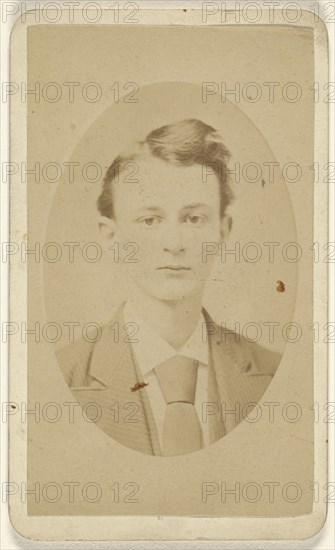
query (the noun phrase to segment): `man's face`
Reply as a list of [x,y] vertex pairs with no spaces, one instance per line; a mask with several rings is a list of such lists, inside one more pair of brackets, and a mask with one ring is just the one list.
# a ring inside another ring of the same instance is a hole
[[[138,262],[130,262],[127,266],[134,282],[144,293],[162,300],[178,300],[197,294],[202,294],[205,282],[209,276],[215,256],[210,256],[203,262],[202,247],[205,242],[217,243],[221,241],[221,229],[219,184],[216,176],[211,174],[205,183],[201,164],[188,167],[175,166],[161,160],[153,159],[137,161],[138,172],[133,178],[139,182],[124,181],[122,169],[118,182],[113,181],[114,221],[114,231],[113,240],[118,242],[121,250],[128,243],[136,243],[138,251],[134,257]],[[129,246],[128,251],[134,250]]]

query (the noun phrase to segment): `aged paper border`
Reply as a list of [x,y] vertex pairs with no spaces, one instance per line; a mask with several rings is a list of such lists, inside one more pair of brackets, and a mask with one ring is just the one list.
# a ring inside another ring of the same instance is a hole
[[[323,526],[325,519],[325,506],[323,502],[314,503],[312,515],[293,518],[236,518],[188,517],[164,517],[114,516],[117,521],[112,527],[110,517],[46,517],[27,517],[26,504],[11,500],[10,507],[11,522],[18,533],[25,537],[36,540],[117,540],[121,541],[140,540],[187,540],[191,541],[208,540],[262,540],[305,539],[316,534]],[[193,10],[188,10],[187,17],[171,2],[161,2],[161,8],[149,9],[150,4],[141,4],[141,10],[146,8],[145,17],[142,12],[141,23],[166,25],[173,24],[198,25],[200,4],[192,2]],[[26,482],[27,456],[27,425],[23,423],[18,431],[16,418],[10,418],[10,480],[20,483]],[[312,27],[314,31],[315,57],[315,81],[323,84],[328,81],[327,46],[327,33],[325,24],[320,20],[316,23],[314,14],[305,10],[301,19],[294,27]],[[10,401],[19,403],[27,401],[27,352],[25,344],[10,346]],[[27,273],[18,257],[13,258],[10,267],[10,319],[25,319],[27,314]],[[13,177],[11,183],[10,210],[10,240],[22,240],[27,232],[26,191],[19,178]],[[27,149],[26,104],[13,100],[11,106],[11,158],[22,163],[26,160]],[[10,80],[17,82],[27,81],[26,53],[27,49],[26,35],[30,20],[28,16],[26,24],[17,20],[11,44],[11,71]],[[314,262],[314,321],[323,326],[327,321],[327,264]],[[315,103],[315,161],[323,165],[328,161],[327,146],[327,103]],[[327,242],[327,219],[328,207],[326,187],[315,186],[314,195],[315,202],[314,215],[314,241]],[[327,480],[327,456],[324,442],[327,438],[327,424],[315,423],[315,477],[322,486]],[[322,403],[327,401],[327,376],[320,376],[320,370],[314,370],[315,401]],[[314,363],[325,366],[327,360],[327,351],[323,342],[314,344]],[[110,14],[106,12],[99,23],[107,24],[112,22]],[[257,24],[270,25],[264,16]],[[62,18],[56,24],[67,24]]]

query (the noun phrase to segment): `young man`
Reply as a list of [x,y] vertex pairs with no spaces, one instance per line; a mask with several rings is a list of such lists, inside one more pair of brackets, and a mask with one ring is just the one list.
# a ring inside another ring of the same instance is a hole
[[[133,293],[114,318],[103,329],[101,338],[94,345],[81,339],[58,353],[58,357],[66,380],[79,403],[89,412],[89,403],[94,403],[100,412],[97,423],[107,434],[128,447],[149,454],[164,456],[180,455],[199,450],[216,441],[234,428],[260,399],[275,372],[281,357],[257,344],[248,342],[229,331],[222,332],[202,307],[205,284],[210,275],[215,255],[203,255],[205,243],[220,245],[229,230],[230,220],[226,213],[232,194],[226,175],[226,164],[229,154],[214,129],[199,120],[192,119],[178,122],[156,129],[130,151],[116,158],[108,170],[98,204],[101,215],[100,226],[105,240],[119,243],[120,249],[127,243],[136,243],[138,251],[135,262],[127,264],[133,284]],[[119,338],[115,338],[115,325],[120,329]]]

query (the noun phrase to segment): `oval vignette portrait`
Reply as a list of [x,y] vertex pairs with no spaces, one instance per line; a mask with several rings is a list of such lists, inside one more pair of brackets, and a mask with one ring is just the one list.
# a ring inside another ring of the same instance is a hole
[[[294,337],[289,330],[296,302],[297,264],[294,260],[296,231],[290,197],[274,151],[250,118],[235,104],[220,101],[220,95],[204,97],[200,85],[163,81],[126,94],[88,123],[82,136],[67,161],[62,178],[54,193],[45,239],[46,243],[60,243],[66,252],[57,261],[44,263],[44,290],[47,319],[65,328],[54,345],[59,367],[74,397],[98,428],[122,445],[148,455],[169,457],[183,455],[203,449],[221,439],[239,425],[260,400],[274,379],[287,343]],[[122,420],[116,422],[112,403],[117,403]],[[226,410],[236,410],[236,415],[222,413]]]

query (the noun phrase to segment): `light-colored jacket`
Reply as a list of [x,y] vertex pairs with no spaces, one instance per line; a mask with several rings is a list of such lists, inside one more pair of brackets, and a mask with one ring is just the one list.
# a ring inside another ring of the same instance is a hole
[[[121,307],[114,318],[102,328],[101,338],[94,343],[79,339],[57,352],[57,358],[65,379],[73,394],[88,416],[92,416],[103,431],[118,442],[140,452],[156,455],[161,454],[157,432],[149,401],[144,387],[136,391],[132,391],[136,383],[141,381],[132,356],[129,337],[124,327]],[[252,408],[261,398],[271,381],[279,364],[281,356],[228,330],[224,330],[213,322],[204,309],[211,360],[211,366],[208,373],[208,405],[205,405],[206,417],[210,423],[211,442],[215,441],[236,427],[243,418],[251,412]],[[222,416],[222,407],[226,411],[236,411]],[[120,330],[115,330],[116,325]]]

